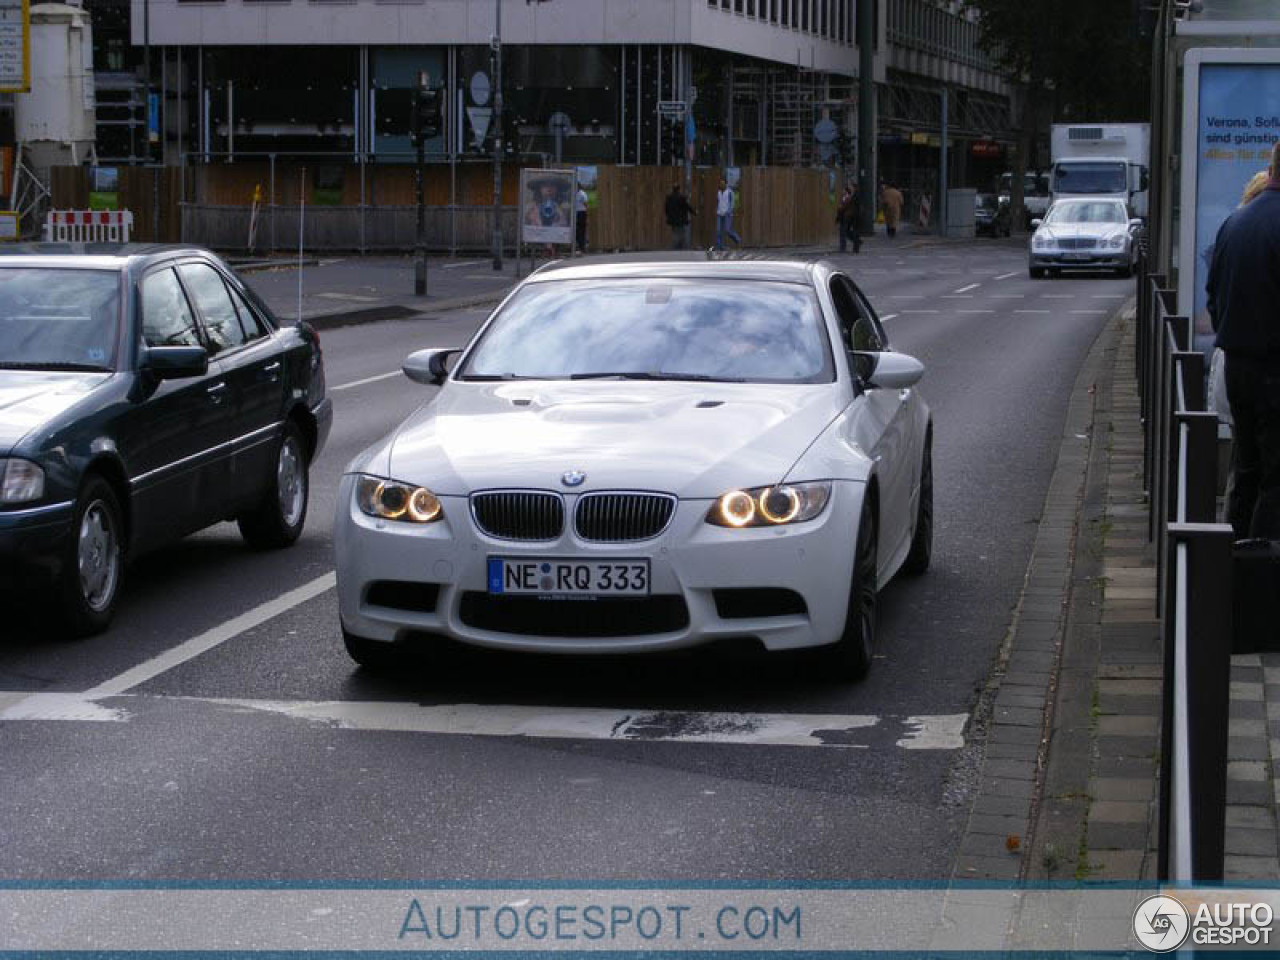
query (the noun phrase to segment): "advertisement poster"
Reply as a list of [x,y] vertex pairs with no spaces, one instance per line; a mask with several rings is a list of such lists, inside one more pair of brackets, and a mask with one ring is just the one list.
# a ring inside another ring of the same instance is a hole
[[119,210],[119,169],[115,167],[92,167],[90,173],[89,209],[94,210]]
[[526,169],[521,169],[521,242],[526,245],[543,244],[557,244],[572,245],[574,237],[573,199],[576,192],[576,176],[573,170]]
[[1212,347],[1213,333],[1207,310],[1206,283],[1216,235],[1223,222],[1238,208],[1244,187],[1257,172],[1266,170],[1273,144],[1280,139],[1280,51],[1242,50],[1196,50],[1188,52],[1185,136],[1194,137],[1194,143],[1184,145],[1184,178],[1182,188],[1182,246],[1180,254],[1179,304],[1194,311],[1195,348],[1206,351]]
[[597,209],[599,204],[598,189],[598,171],[596,166],[576,166],[577,187],[587,193],[587,202],[588,212]]

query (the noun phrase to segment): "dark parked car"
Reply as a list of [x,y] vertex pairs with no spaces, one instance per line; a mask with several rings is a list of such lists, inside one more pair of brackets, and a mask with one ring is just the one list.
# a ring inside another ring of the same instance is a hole
[[52,586],[58,594],[53,608],[71,634],[86,634],[106,629],[114,611],[127,558],[215,523],[235,518],[245,539],[256,548],[284,547],[297,539],[306,520],[309,464],[325,443],[332,419],[317,334],[305,324],[282,324],[221,260],[202,248],[38,244],[14,248],[0,258],[0,587]]
[[993,237],[1009,236],[1011,231],[1011,212],[1009,202],[1007,198],[988,193],[977,193],[975,197],[975,232],[979,235],[987,234]]

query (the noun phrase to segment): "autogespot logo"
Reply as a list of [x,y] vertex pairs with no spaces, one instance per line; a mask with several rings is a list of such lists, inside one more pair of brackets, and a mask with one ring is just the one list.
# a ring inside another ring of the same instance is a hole
[[1150,951],[1162,953],[1178,949],[1186,939],[1190,928],[1190,917],[1184,906],[1177,900],[1168,896],[1158,895],[1147,898],[1138,906],[1133,918],[1134,933],[1141,944]]

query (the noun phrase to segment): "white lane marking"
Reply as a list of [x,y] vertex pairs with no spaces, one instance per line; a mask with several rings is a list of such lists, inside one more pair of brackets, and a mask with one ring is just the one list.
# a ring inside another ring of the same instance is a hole
[[77,693],[36,693],[27,695],[17,694],[12,705],[0,711],[0,720],[54,720],[92,722],[127,722],[131,716],[126,710],[102,706]]
[[318,297],[342,301],[371,303],[378,302],[383,298],[376,296],[363,295],[339,292],[322,292],[314,295]]
[[[951,750],[963,748],[967,714],[908,716],[756,713],[480,704],[423,704],[408,702],[345,701],[301,701],[125,694],[114,699],[139,708],[149,702],[200,704],[226,708],[238,713],[263,713],[345,730],[542,739],[560,739],[873,749],[893,742],[896,747],[915,750]],[[17,698],[17,703],[0,714],[0,720],[131,721],[139,714],[117,705],[102,706],[85,694],[0,694],[0,699]]]
[[485,262],[482,260],[472,260],[443,265],[441,269],[454,269],[475,266]]
[[347,729],[506,737],[694,742],[762,745],[859,747],[867,750],[868,745],[843,742],[853,731],[877,726],[882,719],[874,715],[758,714],[470,704],[429,705],[377,702],[323,702],[190,698],[243,709],[268,712]]
[[938,299],[973,299],[973,294],[960,294],[956,293],[954,294],[941,295]]
[[880,319],[883,322],[896,318],[900,314],[892,313],[881,316]]
[[178,666],[275,617],[332,589],[336,583],[336,574],[332,571],[247,611],[88,690],[79,696],[88,700],[118,695]]
[[346,390],[371,383],[392,378],[401,375],[403,371],[397,370],[386,373],[372,376],[343,384],[333,386],[328,388],[330,392],[337,392]]
[[1027,297],[1028,295],[1024,293],[1011,293],[1009,294],[992,294],[989,299],[1022,299]]
[[904,738],[897,741],[897,746],[910,750],[945,749],[961,749],[964,745],[963,731],[968,717],[964,713],[954,715],[916,716],[907,717],[904,722],[910,727],[914,727]]
[[992,314],[996,312],[993,310],[979,309],[963,309],[956,311],[959,314]]
[[976,282],[958,289],[953,292],[956,294],[962,294],[974,289],[975,289],[982,284]]
[[1041,299],[1076,299],[1076,295],[1060,294],[1042,294]]
[[1022,309],[1013,311],[1016,314],[1048,314],[1052,311],[1047,310],[1033,309]]
[[1020,275],[1021,271],[1015,271],[1003,275],[997,276],[992,279],[996,280],[1005,280]]
[[1093,299],[1125,299],[1130,295],[1126,294],[1095,294],[1090,296]]

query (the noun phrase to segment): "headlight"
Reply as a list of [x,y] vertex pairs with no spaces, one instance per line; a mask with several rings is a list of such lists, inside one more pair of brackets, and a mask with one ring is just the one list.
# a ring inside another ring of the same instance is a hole
[[1126,239],[1120,235],[1114,235],[1107,242],[1107,246],[1113,249],[1119,249],[1123,247]]
[[1041,249],[1046,248],[1050,246],[1050,241],[1046,237],[1037,234],[1033,237],[1032,244],[1034,248]]
[[830,497],[831,482],[797,483],[730,491],[717,499],[706,516],[706,522],[719,526],[734,528],[776,526],[804,522],[817,517],[825,507]]
[[21,459],[0,459],[0,503],[13,504],[35,501],[44,495],[45,475],[43,469],[35,463]]
[[443,508],[438,498],[428,489],[381,478],[361,475],[357,479],[355,496],[358,507],[368,516],[383,519],[422,524],[435,522],[443,519]]

